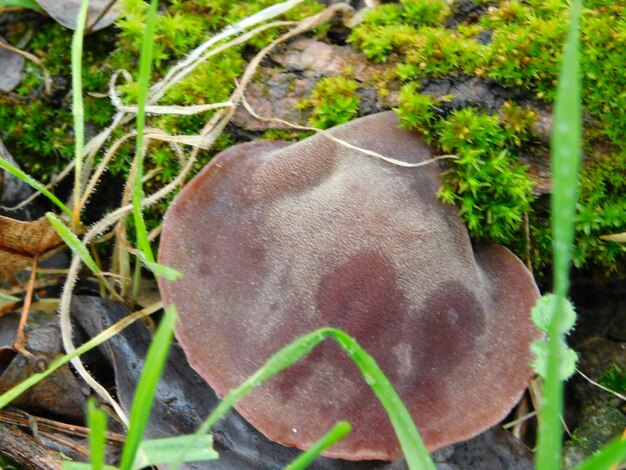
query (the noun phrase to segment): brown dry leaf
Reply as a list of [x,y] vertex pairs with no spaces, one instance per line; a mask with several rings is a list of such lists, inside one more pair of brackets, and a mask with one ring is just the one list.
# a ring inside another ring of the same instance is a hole
[[[3,333],[0,337],[0,395],[35,373],[46,369],[50,363],[63,354],[57,315],[33,311],[30,315],[25,347],[33,356],[27,357],[19,353],[14,346],[20,315],[16,312],[0,317],[0,329]],[[33,412],[42,411],[77,421],[83,419],[86,402],[81,382],[74,376],[69,366],[65,365],[12,401],[12,405]]]
[[[0,74],[0,91],[11,91],[18,85],[21,80],[25,59],[19,54],[4,48],[0,47]],[[0,42],[6,44],[8,43],[0,36]]]
[[[76,29],[76,20],[81,3],[81,0],[36,0],[39,5],[52,17],[62,25],[71,29]],[[90,0],[87,21],[87,30],[96,31],[110,25],[116,20],[119,15],[116,9],[115,2],[111,8],[100,18],[102,11],[109,6],[112,0]],[[97,19],[97,24],[93,24]]]
[[621,243],[626,243],[626,232],[623,232],[618,234],[604,235],[600,236],[600,239],[607,241],[611,241]]
[[0,281],[7,280],[13,277],[17,272],[30,264],[33,256],[42,254],[61,243],[61,239],[45,217],[29,222],[19,221],[8,217],[0,216]]

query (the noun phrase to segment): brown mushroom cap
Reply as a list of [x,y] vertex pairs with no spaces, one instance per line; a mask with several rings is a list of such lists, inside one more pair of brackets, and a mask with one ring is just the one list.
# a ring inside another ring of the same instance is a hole
[[[218,155],[181,193],[166,213],[159,260],[185,274],[176,282],[160,281],[164,302],[177,304],[180,316],[176,334],[192,366],[221,396],[239,385],[277,351],[297,337],[323,326],[339,327],[352,335],[376,360],[410,410],[429,451],[473,437],[502,419],[520,398],[531,376],[529,344],[539,335],[530,318],[530,310],[538,296],[537,286],[521,261],[502,246],[486,245],[474,249],[454,207],[437,201],[438,167],[435,163],[417,168],[402,168],[338,144],[321,134],[297,143],[255,142],[238,145]],[[324,454],[353,460],[398,458],[402,453],[387,416],[351,360],[333,342],[325,342],[301,362],[272,379],[240,402],[236,409],[269,439],[306,449],[341,419],[349,420],[354,431]],[[350,143],[400,160],[418,162],[432,157],[429,148],[410,132],[398,128],[395,114],[388,112],[363,118],[331,130],[332,134]]]

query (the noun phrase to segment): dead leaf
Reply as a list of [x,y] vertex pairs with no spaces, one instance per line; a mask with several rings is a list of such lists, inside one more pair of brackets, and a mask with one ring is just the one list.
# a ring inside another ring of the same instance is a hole
[[[44,370],[54,360],[63,354],[58,323],[56,315],[42,314],[38,312],[32,312],[28,327],[26,349],[33,355],[28,359],[13,349],[14,332],[17,328],[18,314],[11,314],[0,317],[0,330],[4,333],[0,338],[4,341],[0,346],[0,394],[5,392],[34,373]],[[86,401],[81,384],[71,371],[70,367],[65,365],[15,399],[11,404],[29,411],[41,411],[77,421],[84,417]]]
[[604,235],[600,236],[599,238],[606,241],[611,241],[621,243],[626,243],[626,232],[623,232],[618,234]]
[[44,217],[31,222],[20,221],[0,215],[0,281],[8,280],[22,269],[30,264],[33,256],[42,254],[54,247],[59,245],[62,241],[48,220]]
[[[21,55],[0,46],[0,91],[4,91],[7,92],[13,90],[18,85],[22,78],[22,72],[24,67],[25,59]],[[8,44],[1,36],[0,39],[0,43]]]
[[[58,22],[64,26],[74,30],[76,29],[76,20],[81,3],[81,0],[36,0],[39,5],[52,17]],[[87,21],[87,28],[92,31],[96,31],[112,24],[117,18],[119,14],[116,9],[115,2],[111,8],[100,18],[102,11],[109,6],[111,0],[90,0]],[[97,24],[93,24],[97,19]]]

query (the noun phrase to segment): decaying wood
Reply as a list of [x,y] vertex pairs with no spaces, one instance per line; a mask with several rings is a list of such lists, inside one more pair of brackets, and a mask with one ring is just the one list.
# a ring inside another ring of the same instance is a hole
[[58,453],[52,451],[29,435],[13,426],[0,423],[0,452],[14,460],[28,469],[41,470],[61,470],[63,462]]

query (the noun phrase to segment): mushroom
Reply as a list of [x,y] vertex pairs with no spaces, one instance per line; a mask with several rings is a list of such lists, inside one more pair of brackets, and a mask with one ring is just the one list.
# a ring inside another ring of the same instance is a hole
[[[275,352],[299,336],[323,326],[339,327],[353,336],[373,356],[403,399],[430,451],[471,438],[503,419],[521,396],[531,376],[529,344],[540,335],[531,320],[530,311],[539,294],[532,277],[521,261],[504,247],[484,244],[474,247],[453,206],[441,203],[436,196],[439,168],[434,164],[405,169],[318,134],[295,144],[272,141],[239,144],[219,154],[181,192],[166,213],[158,261],[184,273],[178,281],[159,281],[165,304],[176,304],[180,315],[176,335],[191,365],[222,396],[250,376]],[[307,358],[265,383],[237,405],[237,410],[269,439],[303,449],[311,445],[339,419],[351,421],[354,430],[324,455],[354,460],[391,460],[401,456],[401,450],[384,410],[350,359],[332,342],[319,345]],[[349,143],[408,163],[431,159],[431,151],[415,134],[399,128],[393,111],[365,117],[330,130],[332,135]]]

